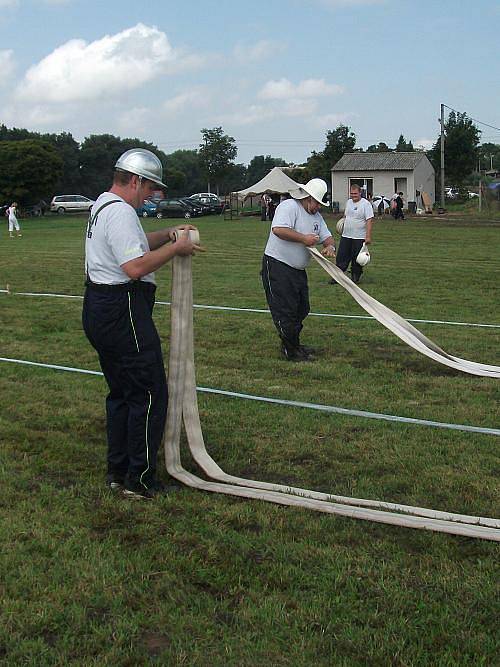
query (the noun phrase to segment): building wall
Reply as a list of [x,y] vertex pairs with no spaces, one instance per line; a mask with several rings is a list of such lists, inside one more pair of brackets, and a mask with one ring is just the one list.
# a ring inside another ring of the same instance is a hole
[[421,191],[425,191],[430,197],[433,205],[435,201],[435,175],[433,167],[427,158],[420,161],[414,171],[415,189]]
[[[345,205],[349,197],[349,178],[373,178],[373,195],[383,195],[389,198],[394,194],[394,178],[406,178],[406,189],[402,188],[404,192],[405,207],[408,201],[415,201],[415,184],[416,182],[413,171],[370,171],[332,172],[332,201],[339,202],[341,212],[345,210]],[[422,171],[422,179],[425,175],[425,171]],[[432,198],[434,195],[434,187],[432,190]],[[429,183],[426,177],[425,183]],[[430,195],[430,190],[426,190]]]

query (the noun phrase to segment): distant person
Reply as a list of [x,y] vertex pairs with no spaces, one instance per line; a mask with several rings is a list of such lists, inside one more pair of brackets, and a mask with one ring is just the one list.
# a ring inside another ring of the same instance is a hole
[[266,221],[268,217],[268,209],[269,203],[271,200],[270,196],[266,193],[264,193],[261,197],[261,221]]
[[276,202],[273,196],[271,196],[270,199],[268,206],[268,217],[270,221],[272,221],[274,217],[277,206]]
[[[351,265],[351,275],[354,283],[359,283],[363,270],[356,259],[364,243],[368,245],[372,242],[372,230],[374,219],[373,207],[369,201],[361,197],[361,188],[357,185],[350,185],[350,198],[346,203],[344,216],[345,220],[338,250],[336,264],[344,273]],[[329,284],[336,284],[336,280],[332,279]]]
[[[85,245],[86,286],[82,314],[83,327],[88,340],[98,353],[101,367],[109,389],[106,401],[107,429],[107,483],[110,489],[132,499],[150,499],[165,490],[156,481],[157,452],[163,435],[167,408],[167,384],[160,340],[152,316],[156,288],[154,272],[176,256],[192,255],[199,247],[190,241],[187,229],[195,229],[190,225],[144,233],[135,209],[159,187],[166,188],[162,181],[162,164],[153,152],[139,148],[127,151],[116,161],[112,187],[97,198],[89,217]],[[187,230],[176,241],[175,229]]]
[[22,237],[20,226],[16,216],[17,209],[18,205],[17,202],[12,202],[11,206],[8,208],[6,213],[8,217],[8,222],[9,236],[14,239],[14,229],[16,232],[18,237]]
[[297,362],[312,360],[313,350],[300,344],[300,334],[310,309],[307,276],[305,269],[311,259],[307,248],[322,242],[323,247],[322,254],[328,257],[335,257],[335,247],[334,240],[322,217],[319,212],[322,205],[327,206],[323,198],[327,191],[327,184],[321,179],[315,178],[292,193],[292,198],[284,201],[277,206],[263,258],[261,275],[267,301],[276,329],[281,340],[281,353],[285,360]]
[[404,207],[403,192],[398,192],[395,199],[396,204],[395,213],[394,218],[395,216],[395,221],[399,219],[404,220],[404,216],[403,209]]

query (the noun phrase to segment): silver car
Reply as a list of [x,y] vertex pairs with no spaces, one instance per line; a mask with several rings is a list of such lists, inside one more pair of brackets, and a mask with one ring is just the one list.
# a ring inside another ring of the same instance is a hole
[[91,209],[95,202],[95,201],[81,195],[60,195],[53,197],[51,202],[50,209],[52,212],[56,212],[62,214],[69,212],[87,212]]

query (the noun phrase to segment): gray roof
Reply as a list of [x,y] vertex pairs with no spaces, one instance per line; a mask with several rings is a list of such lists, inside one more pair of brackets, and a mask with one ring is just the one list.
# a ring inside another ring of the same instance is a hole
[[332,171],[365,171],[394,170],[413,170],[422,159],[427,159],[424,153],[420,152],[393,152],[377,153],[355,152],[344,154],[340,160],[332,167]]

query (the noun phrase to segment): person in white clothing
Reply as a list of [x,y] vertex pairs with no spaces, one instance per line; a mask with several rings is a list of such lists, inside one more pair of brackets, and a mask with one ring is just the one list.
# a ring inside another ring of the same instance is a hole
[[291,193],[293,198],[284,201],[278,205],[273,219],[269,237],[263,256],[261,275],[268,305],[281,342],[281,354],[288,361],[307,361],[313,359],[314,350],[300,344],[300,333],[303,327],[303,322],[310,311],[307,276],[305,269],[310,260],[310,254],[307,249],[321,243],[323,247],[322,254],[328,257],[335,257],[335,249],[334,240],[319,211],[322,205],[326,206],[324,199],[328,187],[322,179],[315,178]]
[[[176,256],[192,255],[199,247],[190,241],[187,225],[144,233],[135,209],[156,190],[166,188],[162,181],[163,169],[158,157],[146,149],[138,148],[125,152],[116,162],[113,183],[109,190],[99,196],[92,209],[86,232],[85,262],[86,284],[82,317],[83,326],[88,339],[98,354],[101,367],[109,388],[106,405],[108,450],[107,463],[107,481],[109,488],[133,499],[150,499],[163,490],[156,479],[157,454],[164,428],[167,405],[167,385],[160,341],[152,316],[156,288],[154,272]],[[185,232],[178,236],[175,231],[184,228]]]
[[[337,254],[336,264],[344,273],[351,264],[351,273],[353,282],[358,283],[360,279],[363,270],[356,260],[363,244],[369,245],[372,241],[372,229],[374,220],[374,216],[372,204],[367,200],[361,197],[361,188],[357,185],[351,185],[350,190],[350,199],[347,201],[344,214],[345,220],[342,235]],[[330,284],[336,284],[335,280],[331,279]]]
[[18,206],[17,202],[13,202],[7,210],[8,220],[9,235],[12,239],[14,236],[14,230],[16,230],[18,238],[22,236],[19,223],[16,216],[17,206]]

